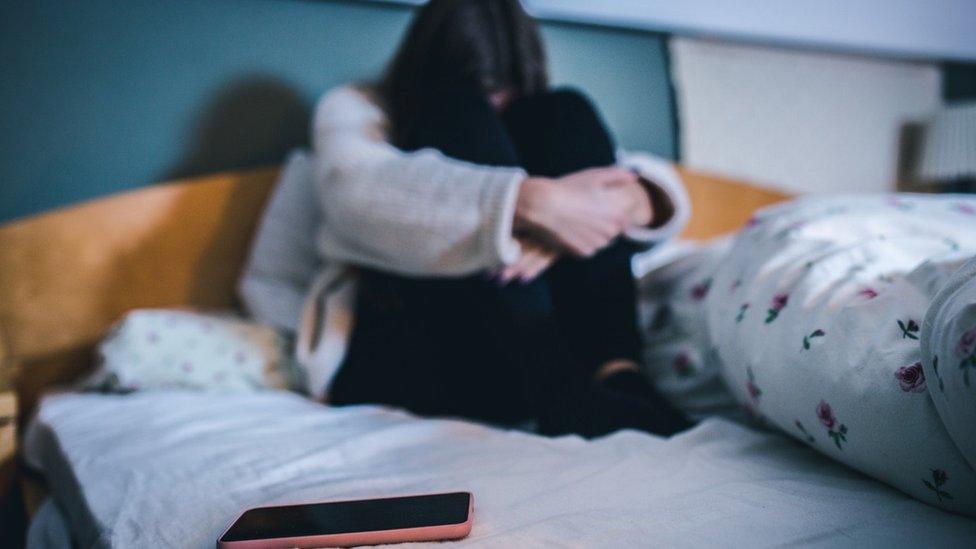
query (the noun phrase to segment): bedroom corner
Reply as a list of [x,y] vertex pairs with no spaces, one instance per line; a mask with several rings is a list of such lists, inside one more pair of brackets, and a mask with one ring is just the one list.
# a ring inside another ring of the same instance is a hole
[[976,541],[976,42],[976,7],[969,0],[670,2],[559,0],[43,0],[0,2],[0,451],[0,547],[217,548],[360,546],[411,542],[430,547],[975,547]]

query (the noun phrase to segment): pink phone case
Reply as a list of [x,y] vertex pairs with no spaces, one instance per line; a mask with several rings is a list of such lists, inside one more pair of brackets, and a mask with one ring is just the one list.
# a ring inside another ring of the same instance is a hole
[[[376,545],[393,543],[454,540],[463,538],[469,535],[472,526],[474,510],[474,499],[472,494],[468,492],[469,500],[469,508],[466,521],[462,523],[398,529],[278,538],[232,541],[217,541],[217,549],[270,549],[293,548],[309,549],[327,547],[347,547],[365,545]],[[247,510],[245,510],[228,526],[217,540],[221,540]],[[402,496],[391,496],[384,498],[371,498],[376,500],[437,494],[410,494]],[[297,505],[292,503],[282,505],[265,507],[283,507]],[[336,500],[335,503],[351,500]],[[333,503],[331,501],[312,503]]]

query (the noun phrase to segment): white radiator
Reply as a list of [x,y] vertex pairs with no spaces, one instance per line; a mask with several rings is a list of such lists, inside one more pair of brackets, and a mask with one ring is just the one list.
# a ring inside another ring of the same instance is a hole
[[896,176],[899,135],[905,121],[924,119],[940,105],[940,74],[935,63],[901,61],[730,44],[676,37],[671,40],[672,72],[678,105],[682,161],[690,166],[742,178],[795,192],[876,191],[894,190]]

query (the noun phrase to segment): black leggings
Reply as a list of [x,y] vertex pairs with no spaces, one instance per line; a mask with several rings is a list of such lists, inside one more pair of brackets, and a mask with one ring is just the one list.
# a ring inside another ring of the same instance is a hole
[[[427,415],[453,415],[504,423],[544,417],[561,395],[573,394],[592,382],[594,371],[612,359],[638,360],[640,344],[636,320],[635,282],[630,268],[634,245],[620,238],[590,258],[563,257],[533,282],[499,285],[484,273],[460,278],[420,278],[362,268],[355,323],[346,359],[329,390],[331,404],[386,403]],[[499,115],[481,93],[463,88],[440,90],[427,95],[416,127],[408,133],[404,149],[435,148],[451,157],[484,165],[521,166],[532,175],[557,176],[590,167],[611,165],[615,162],[614,143],[591,103],[579,92],[560,90],[517,99]]]

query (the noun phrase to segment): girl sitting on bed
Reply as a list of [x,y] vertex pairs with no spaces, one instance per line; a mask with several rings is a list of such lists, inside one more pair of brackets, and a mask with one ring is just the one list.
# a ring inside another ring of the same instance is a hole
[[660,236],[675,216],[674,194],[617,164],[613,140],[591,101],[578,90],[550,89],[538,27],[516,0],[432,0],[421,8],[381,82],[370,88],[343,87],[327,93],[317,108],[314,133],[316,183],[323,201],[325,225],[317,243],[327,260],[355,265],[358,273],[353,328],[341,365],[328,390],[331,404],[382,403],[403,407],[419,414],[461,416],[507,425],[533,420],[544,434],[576,433],[591,437],[630,427],[668,436],[690,425],[638,372],[640,343],[631,255]]

